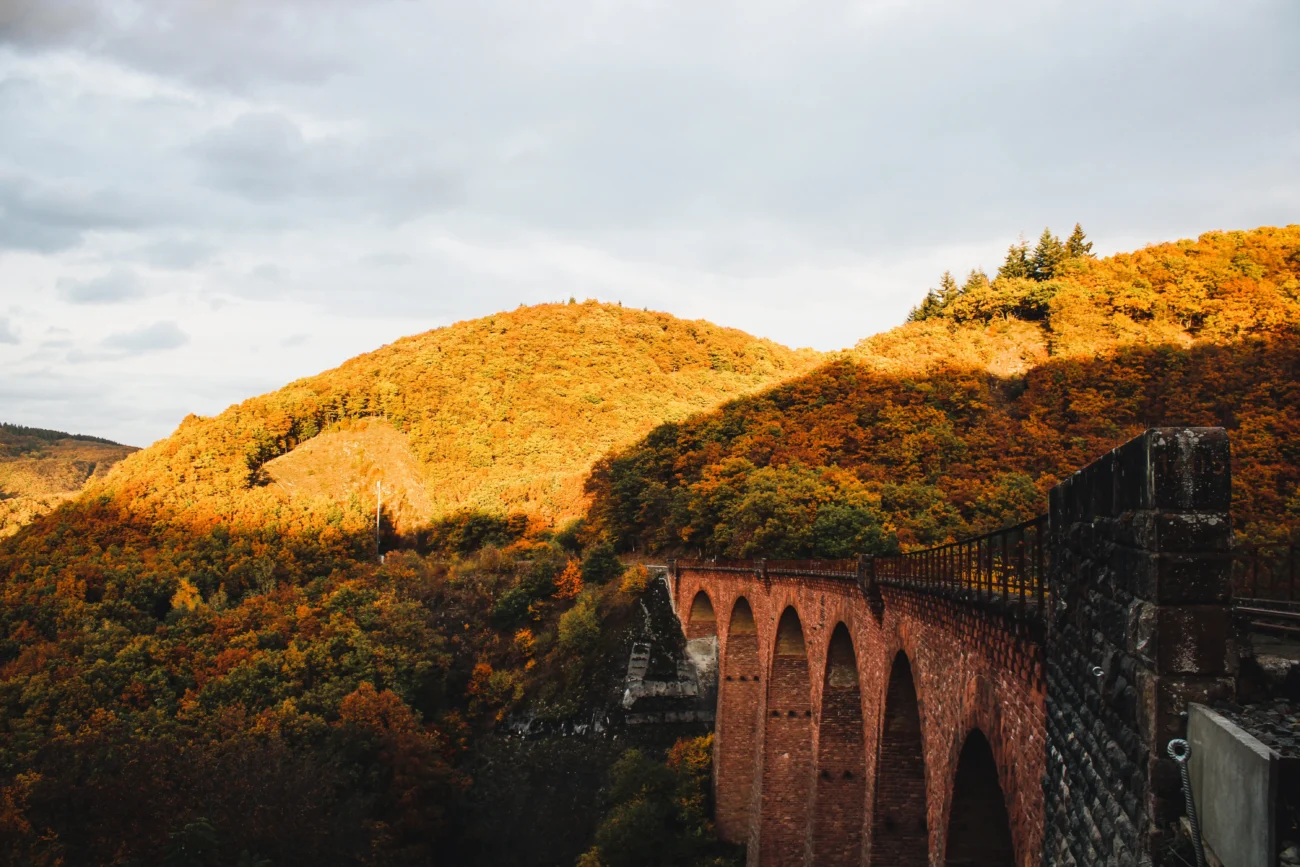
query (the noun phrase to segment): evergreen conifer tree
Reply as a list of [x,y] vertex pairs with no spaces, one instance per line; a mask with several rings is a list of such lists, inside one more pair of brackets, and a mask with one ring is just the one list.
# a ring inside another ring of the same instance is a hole
[[1029,276],[1038,281],[1050,280],[1054,277],[1061,263],[1066,257],[1065,248],[1060,239],[1052,234],[1049,228],[1045,228],[1043,232],[1033,255],[1031,266],[1032,270]]
[[934,289],[930,289],[920,305],[912,308],[907,318],[908,322],[919,322],[940,315],[943,305],[938,293]]
[[1028,244],[1022,239],[1010,246],[1004,264],[999,268],[997,277],[1002,278],[1025,278],[1031,276],[1032,266],[1028,253]]
[[1066,242],[1065,248],[1067,258],[1092,258],[1092,242],[1087,240],[1081,224],[1077,223]]
[[961,292],[965,293],[988,286],[990,282],[986,273],[981,269],[972,269],[969,273],[962,287]]
[[950,271],[946,270],[941,277],[938,294],[941,305],[946,305],[956,298],[960,291],[958,286]]

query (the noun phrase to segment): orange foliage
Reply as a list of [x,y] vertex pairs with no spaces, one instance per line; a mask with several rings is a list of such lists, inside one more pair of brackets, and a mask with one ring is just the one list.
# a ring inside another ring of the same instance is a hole
[[1222,425],[1233,440],[1234,515],[1242,540],[1284,540],[1300,522],[1300,254],[1300,226],[1216,234],[1101,260],[1070,260],[1065,274],[1049,282],[1020,281],[1046,293],[1041,319],[993,318],[963,318],[960,297],[940,314],[862,342],[855,351],[810,373],[682,423],[663,425],[636,446],[600,461],[590,481],[595,526],[637,550],[681,549],[739,556],[840,556],[889,550],[894,537],[905,546],[928,545],[1013,523],[1044,510],[1046,493],[1057,481],[1150,425]]
[[556,586],[555,597],[563,599],[569,599],[577,597],[583,589],[583,583],[580,563],[575,559],[569,559],[563,571],[556,579]]
[[[457,324],[404,339],[266,395],[249,399],[212,418],[187,417],[174,434],[118,465],[108,479],[94,488],[145,514],[164,508],[204,527],[224,521],[254,525],[272,520],[285,528],[334,525],[344,532],[362,530],[375,514],[374,482],[381,478],[393,497],[390,519],[411,525],[464,509],[523,513],[550,522],[578,516],[584,508],[583,479],[594,460],[610,447],[629,444],[659,422],[683,417],[811,368],[819,359],[817,352],[797,351],[702,321],[590,302],[572,305],[540,305]],[[297,460],[291,452],[324,432],[330,434]],[[391,429],[384,436],[373,432],[376,423]]]

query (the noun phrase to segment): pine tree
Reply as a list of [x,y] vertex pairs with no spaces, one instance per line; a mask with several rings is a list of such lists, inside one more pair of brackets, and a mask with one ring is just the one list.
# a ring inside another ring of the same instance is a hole
[[988,277],[982,269],[972,269],[969,273],[962,287],[961,292],[966,293],[988,286],[990,282]]
[[1087,240],[1081,224],[1077,223],[1066,242],[1065,248],[1066,258],[1092,258],[1092,242]]
[[958,286],[950,271],[945,271],[941,277],[938,295],[941,305],[945,306],[956,298],[960,291]]
[[999,268],[997,277],[1002,278],[1026,278],[1032,275],[1032,265],[1028,253],[1028,244],[1022,239],[1010,246],[1004,264]]
[[943,305],[938,294],[934,289],[930,289],[920,305],[912,308],[907,317],[907,321],[912,322],[922,321],[940,315]]
[[1054,236],[1049,229],[1045,228],[1041,236],[1032,258],[1032,269],[1029,276],[1038,281],[1050,280],[1054,277],[1061,263],[1066,257],[1065,248],[1058,237]]

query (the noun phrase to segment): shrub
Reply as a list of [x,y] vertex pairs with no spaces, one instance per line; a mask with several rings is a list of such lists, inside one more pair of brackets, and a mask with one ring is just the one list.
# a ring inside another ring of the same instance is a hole
[[592,649],[599,638],[600,626],[598,615],[598,598],[593,592],[585,592],[579,596],[575,605],[561,616],[558,627],[558,642],[561,649],[572,654],[581,655]]
[[584,557],[582,563],[582,578],[585,583],[602,585],[619,576],[622,572],[624,567],[618,559],[613,545],[607,542],[602,542],[590,548]]
[[637,596],[644,592],[650,584],[651,578],[649,571],[644,565],[637,564],[627,569],[624,573],[619,590],[628,595]]

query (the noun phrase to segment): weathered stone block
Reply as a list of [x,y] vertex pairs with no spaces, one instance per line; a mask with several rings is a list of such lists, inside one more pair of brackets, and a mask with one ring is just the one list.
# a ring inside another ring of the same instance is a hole
[[1212,675],[1226,673],[1228,664],[1227,641],[1230,628],[1231,616],[1227,606],[1221,605],[1163,606],[1157,609],[1155,646],[1156,668],[1159,674]]
[[1231,580],[1231,561],[1227,553],[1155,553],[1117,546],[1111,550],[1109,562],[1113,570],[1115,585],[1139,598],[1161,604],[1216,603],[1225,604],[1230,594]]

